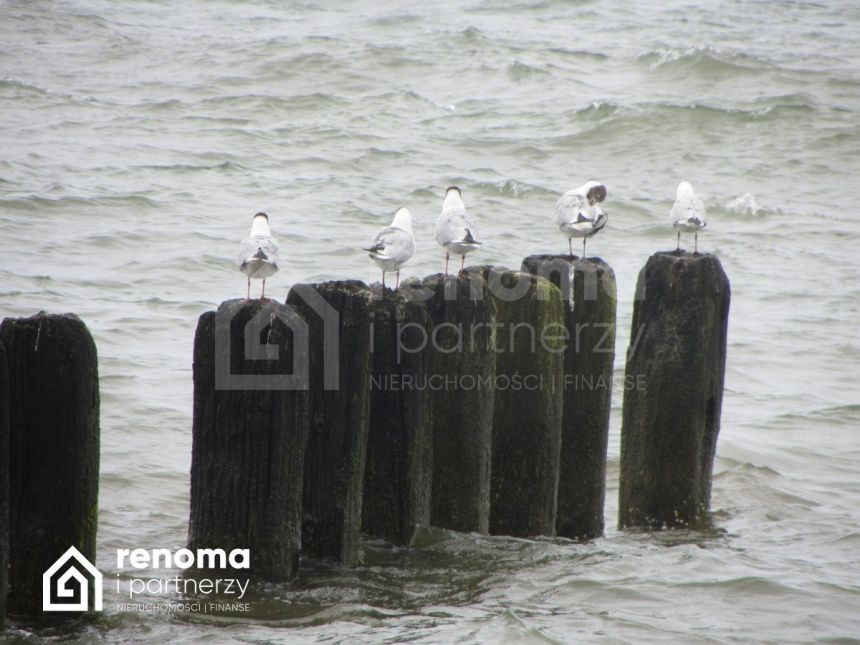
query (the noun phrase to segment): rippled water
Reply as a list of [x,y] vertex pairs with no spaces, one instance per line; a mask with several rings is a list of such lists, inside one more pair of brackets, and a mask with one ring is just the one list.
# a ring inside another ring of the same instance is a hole
[[102,470],[98,551],[100,567],[113,578],[116,547],[180,547],[186,542],[191,413],[191,347],[197,315],[245,289],[231,261],[255,210],[268,211],[285,261],[267,291],[280,298],[295,281],[378,277],[360,248],[402,203],[411,207],[418,249],[406,276],[439,271],[443,258],[431,235],[444,187],[456,182],[479,219],[485,244],[474,260],[517,267],[525,255],[566,249],[550,218],[559,193],[596,176],[609,186],[609,226],[588,245],[614,267],[619,280],[619,377],[627,341],[635,276],[651,252],[675,244],[666,217],[677,182],[685,177],[705,195],[711,223],[699,243],[720,256],[733,287],[726,394],[713,493],[713,532],[622,533],[615,529],[621,396],[614,401],[608,474],[606,537],[586,545],[562,540],[516,540],[427,530],[415,549],[400,550],[366,542],[363,565],[348,569],[309,562],[297,584],[256,590],[250,616],[151,615],[110,609],[120,598],[107,587],[106,612],[93,621],[51,629],[17,622],[13,634],[70,635],[93,641],[246,641],[363,640],[567,642],[605,637],[630,642],[653,640],[783,641],[860,637],[860,289],[857,285],[860,184],[860,6],[853,2],[632,3],[542,2],[498,6],[480,2],[414,5],[337,2],[326,8],[280,2],[69,2],[0,3],[0,316],[75,311],[88,323],[98,342],[102,383]]

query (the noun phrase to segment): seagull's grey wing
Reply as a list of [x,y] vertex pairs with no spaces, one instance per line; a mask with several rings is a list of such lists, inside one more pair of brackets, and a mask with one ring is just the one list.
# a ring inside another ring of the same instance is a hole
[[468,227],[466,218],[470,217],[463,208],[453,208],[453,209],[443,210],[437,221],[436,226],[435,236],[438,243],[443,246],[453,241],[464,239]]
[[279,256],[276,243],[271,237],[252,236],[243,240],[241,244],[237,260],[240,266],[256,254],[262,252],[266,259],[277,267],[279,264]]
[[376,253],[381,257],[393,260],[399,263],[404,263],[414,255],[415,245],[413,236],[406,231],[402,229],[394,227],[386,227],[375,238],[373,248],[383,247]]
[[571,191],[564,194],[558,201],[556,207],[556,221],[559,226],[573,224],[583,220],[583,215],[586,215],[585,209],[586,201],[583,195]]
[[673,222],[695,218],[704,223],[705,209],[704,202],[697,194],[693,193],[676,200],[670,212],[670,217]]

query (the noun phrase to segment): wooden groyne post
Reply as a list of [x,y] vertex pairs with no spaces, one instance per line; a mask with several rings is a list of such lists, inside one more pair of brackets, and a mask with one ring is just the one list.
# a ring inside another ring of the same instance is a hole
[[316,284],[299,284],[290,289],[286,304],[296,309],[309,324],[309,410],[310,428],[304,463],[302,552],[317,558],[331,558],[346,564],[354,563],[358,552],[367,441],[370,394],[369,385],[370,363],[370,310],[373,294],[364,283],[357,281],[335,281]]
[[432,323],[428,343],[432,366],[429,382],[433,424],[433,481],[430,522],[433,526],[466,532],[488,533],[489,527],[491,452],[495,364],[495,307],[485,280],[477,273],[456,276],[431,275],[419,281],[410,281],[400,288],[410,290],[424,301]]
[[657,252],[649,258],[638,279],[625,379],[638,384],[625,390],[623,406],[619,511],[619,526],[669,527],[690,525],[703,518],[709,509],[712,469],[719,429],[726,360],[727,325],[730,300],[730,285],[717,256],[681,252]]
[[566,331],[566,348],[564,354],[562,432],[556,531],[559,536],[577,539],[591,539],[603,535],[607,451],[615,350],[616,306],[616,285],[614,273],[609,265],[600,258],[582,259],[567,255],[533,255],[523,259],[522,270],[548,279],[561,290]]
[[[5,346],[8,368],[9,476],[9,612],[27,615],[42,615],[42,575],[72,546],[95,565],[98,500],[100,430],[99,425],[99,385],[96,347],[87,327],[77,316],[40,313],[29,318],[5,319],[0,327],[0,341]],[[90,579],[89,599],[93,597],[93,583]]]
[[300,555],[303,466],[308,433],[308,325],[293,309],[273,301],[226,300],[215,311],[200,315],[194,342],[194,397],[189,548],[251,549],[251,576],[278,583],[295,577]]
[[0,340],[0,633],[4,629],[6,616],[8,587],[9,536],[9,391],[8,371],[5,347]]
[[562,412],[562,385],[564,317],[560,290],[548,280],[531,274],[488,266],[467,269],[481,275],[487,282],[496,310],[496,367],[492,443],[490,533],[523,537],[554,534],[555,529]]
[[371,398],[362,518],[362,530],[367,536],[384,538],[395,545],[407,545],[411,543],[417,527],[429,525],[432,482],[432,410],[426,380],[429,371],[427,346],[430,332],[430,321],[424,304],[411,298],[405,291],[381,290],[371,308],[372,337],[370,394]]

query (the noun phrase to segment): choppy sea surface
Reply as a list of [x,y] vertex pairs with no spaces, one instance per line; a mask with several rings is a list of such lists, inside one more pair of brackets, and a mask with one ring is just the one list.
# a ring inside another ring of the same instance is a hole
[[860,39],[860,5],[854,2],[568,2],[327,2],[325,7],[288,2],[0,1],[0,317],[72,311],[84,318],[98,343],[102,393],[102,458],[98,563],[110,581],[116,576],[116,548],[180,548],[186,543],[191,445],[192,341],[198,314],[244,292],[244,279],[231,263],[255,211],[266,210],[280,243],[283,268],[267,285],[267,293],[281,300],[293,282],[379,276],[361,248],[401,203],[412,209],[418,252],[403,274],[420,276],[441,270],[443,257],[431,234],[445,185],[458,184],[479,221],[484,245],[470,260],[517,267],[525,255],[567,249],[551,218],[560,193],[595,177],[608,184],[609,225],[587,247],[615,267],[619,293],[617,378],[623,375],[635,280],[649,254],[675,245],[667,214],[679,179],[688,179],[704,196],[710,220],[699,247],[719,256],[732,283],[727,381],[712,498],[713,531],[624,532],[616,529],[621,388],[616,388],[611,429],[605,537],[585,545],[561,539],[522,540],[427,530],[411,550],[365,542],[363,563],[351,569],[309,562],[295,584],[253,590],[251,613],[231,615],[117,610],[123,598],[107,584],[104,613],[92,620],[51,628],[13,620],[9,641],[64,638],[95,642],[558,642],[593,641],[771,642],[860,639]]

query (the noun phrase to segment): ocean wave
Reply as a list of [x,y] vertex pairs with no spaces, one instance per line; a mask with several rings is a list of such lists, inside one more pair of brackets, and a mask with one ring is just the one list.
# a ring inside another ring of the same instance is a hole
[[6,198],[0,197],[0,206],[9,210],[27,211],[50,210],[63,209],[70,206],[106,206],[110,207],[134,205],[152,208],[161,207],[161,201],[142,195],[129,194],[124,196],[103,196],[87,197],[73,196],[49,197],[42,195],[32,195],[14,198]]
[[659,48],[639,55],[636,60],[645,65],[652,71],[663,70],[680,70],[691,71],[708,78],[718,76],[741,73],[756,73],[773,67],[766,61],[738,51],[704,46],[705,47],[669,48]]
[[547,70],[537,66],[529,64],[514,58],[511,58],[506,61],[505,65],[507,73],[514,78],[520,78],[538,75],[544,76],[548,74]]
[[557,193],[546,189],[540,186],[516,180],[511,178],[507,178],[495,182],[481,181],[473,183],[471,187],[477,190],[481,190],[487,192],[494,192],[504,196],[517,198],[529,193],[557,195]]
[[32,93],[41,95],[66,99],[81,103],[91,103],[96,102],[96,99],[90,96],[71,93],[58,90],[54,90],[35,82],[15,77],[7,76],[0,79],[0,88],[5,87],[23,89]]

